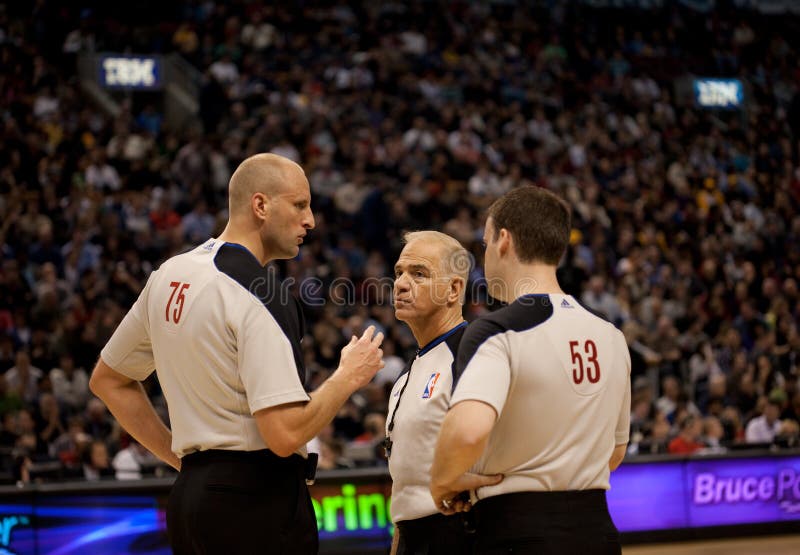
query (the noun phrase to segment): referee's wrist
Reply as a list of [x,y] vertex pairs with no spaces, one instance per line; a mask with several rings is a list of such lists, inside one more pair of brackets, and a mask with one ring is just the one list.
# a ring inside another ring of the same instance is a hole
[[333,374],[328,378],[327,382],[332,384],[333,386],[344,390],[350,395],[358,389],[358,385],[355,381],[350,379],[348,375],[348,371],[344,366],[339,366]]

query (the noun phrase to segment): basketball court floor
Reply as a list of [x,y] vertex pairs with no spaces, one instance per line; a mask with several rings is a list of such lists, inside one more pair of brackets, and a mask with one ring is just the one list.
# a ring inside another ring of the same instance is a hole
[[800,555],[800,526],[798,526],[798,535],[773,536],[702,541],[680,543],[633,546],[623,548],[623,555]]

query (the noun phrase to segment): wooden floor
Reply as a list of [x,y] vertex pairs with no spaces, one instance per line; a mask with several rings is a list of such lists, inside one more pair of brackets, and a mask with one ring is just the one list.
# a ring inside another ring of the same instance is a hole
[[725,540],[714,540],[695,542],[633,546],[623,548],[623,555],[796,555],[800,554],[800,535],[793,536],[780,536],[745,538],[740,538]]

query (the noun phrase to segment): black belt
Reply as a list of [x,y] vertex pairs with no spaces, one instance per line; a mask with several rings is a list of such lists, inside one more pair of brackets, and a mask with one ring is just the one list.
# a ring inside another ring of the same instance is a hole
[[499,507],[523,510],[554,512],[566,512],[583,509],[591,509],[606,505],[606,490],[597,489],[589,490],[551,491],[529,491],[504,494],[481,499],[475,506],[485,511],[491,511]]
[[242,451],[211,449],[210,450],[198,451],[184,455],[181,460],[182,469],[221,463],[245,463],[262,465],[271,470],[278,471],[299,471],[308,485],[314,484],[318,458],[318,453],[309,453],[307,459],[296,453],[286,457],[280,457],[268,449],[252,451]]
[[458,513],[451,515],[445,515],[439,513],[415,519],[399,521],[396,524],[403,536],[415,538],[419,538],[430,537],[431,534],[443,533],[449,529],[456,532],[469,534],[474,533],[474,525],[471,519],[470,513]]

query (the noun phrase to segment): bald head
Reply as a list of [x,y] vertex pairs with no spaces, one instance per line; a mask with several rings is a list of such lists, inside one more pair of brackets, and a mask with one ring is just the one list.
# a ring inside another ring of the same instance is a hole
[[231,215],[246,213],[249,209],[253,194],[260,192],[271,198],[283,192],[294,172],[304,173],[300,166],[287,158],[269,153],[263,153],[249,157],[240,164],[231,178],[229,185],[229,210]]

